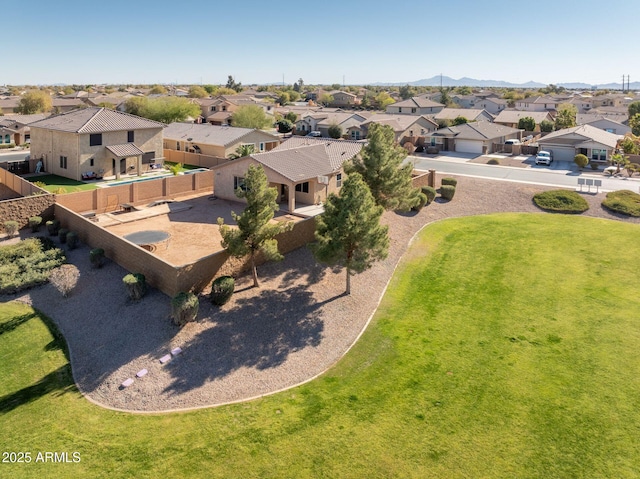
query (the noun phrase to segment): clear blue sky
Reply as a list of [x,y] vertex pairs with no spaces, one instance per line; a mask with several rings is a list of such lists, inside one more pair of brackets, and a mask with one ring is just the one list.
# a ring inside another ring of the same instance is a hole
[[590,84],[620,82],[623,74],[630,74],[631,82],[640,81],[640,65],[636,29],[640,11],[640,0],[565,0],[526,2],[503,0],[386,0],[327,0],[320,2],[268,2],[252,0],[163,2],[142,0],[100,2],[35,0],[14,9],[6,7],[2,31],[4,57],[0,71],[0,84],[109,83],[225,84],[228,74],[244,84],[281,82],[292,83],[301,77],[308,84],[347,83],[408,82],[439,75],[499,80],[521,83],[531,80],[543,83],[582,82]]

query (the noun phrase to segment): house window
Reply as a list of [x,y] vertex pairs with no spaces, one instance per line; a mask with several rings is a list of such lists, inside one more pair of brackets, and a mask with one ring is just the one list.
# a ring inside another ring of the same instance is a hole
[[260,142],[259,145],[259,151],[262,152],[265,150],[265,144],[264,142]]
[[425,129],[421,128],[421,136],[424,136],[425,134]]
[[401,113],[402,113],[402,107],[399,107],[399,108],[398,112]]
[[98,146],[102,145],[102,135],[101,133],[97,133],[95,134],[90,134],[90,146]]
[[226,105],[224,105],[222,106],[222,110],[223,112],[227,111],[227,109]]
[[10,143],[11,143],[10,135],[8,134],[6,134],[5,137],[5,143],[9,144]]
[[179,151],[181,150],[180,146],[180,142],[178,140],[176,143],[176,150]]
[[410,130],[410,135],[409,136],[411,137],[415,136],[413,134],[413,130]]
[[134,141],[134,131],[128,131],[127,134],[127,142],[129,143],[133,143]]
[[607,157],[606,152],[606,150],[602,149],[592,149],[592,153],[591,157],[593,160],[606,161]]
[[210,109],[210,111],[214,112],[216,111],[216,107],[215,106],[211,106]]
[[436,146],[436,139],[435,137],[431,137],[430,141],[430,145],[432,146]]
[[244,177],[240,177],[234,176],[234,191],[238,189],[245,191],[247,190],[246,186],[245,179]]
[[60,168],[67,169],[67,156],[60,156]]
[[339,172],[336,176],[336,187],[341,187],[342,183],[342,174],[340,173]]
[[95,166],[94,165],[94,158],[90,158],[89,162],[91,167]]
[[411,111],[411,113],[416,113],[416,108],[412,108]]
[[295,185],[295,191],[298,192],[308,193],[309,191],[309,182],[303,182],[305,183],[300,183]]

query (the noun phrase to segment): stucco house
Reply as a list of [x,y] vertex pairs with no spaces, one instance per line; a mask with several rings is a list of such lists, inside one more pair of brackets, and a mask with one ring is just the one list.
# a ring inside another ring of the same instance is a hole
[[280,144],[280,138],[264,131],[258,129],[254,129],[212,125],[207,123],[201,124],[175,122],[167,125],[163,132],[163,147],[168,150],[183,151],[224,158],[228,158],[238,147],[248,144],[253,145],[255,152],[263,152],[272,150]]
[[119,178],[121,174],[140,174],[149,169],[149,165],[163,161],[162,134],[164,124],[129,114],[105,108],[90,107],[49,117],[30,124],[31,134],[31,158],[42,159],[45,171],[79,181],[89,172],[93,172],[100,176],[115,176]]
[[446,106],[423,96],[416,96],[403,101],[397,102],[386,107],[386,113],[394,115],[400,114],[415,115],[420,115],[435,114],[441,111]]
[[21,145],[30,141],[30,129],[29,124],[48,117],[49,113],[38,113],[40,114],[22,115],[10,115],[0,116],[0,144],[6,144],[13,143],[16,145]]
[[430,145],[444,151],[454,151],[463,153],[484,154],[492,153],[494,144],[503,144],[507,139],[520,138],[522,130],[484,121],[481,121],[453,126],[440,129],[428,135]]
[[508,104],[507,100],[499,98],[490,97],[478,99],[475,103],[474,108],[479,109],[483,109],[493,115],[496,115],[507,108]]
[[201,116],[210,124],[223,126],[230,125],[233,112],[242,106],[249,105],[255,105],[259,106],[268,114],[273,114],[274,105],[270,103],[266,103],[258,100],[248,95],[239,94],[237,95],[220,95],[214,98],[193,99],[201,107]]
[[425,137],[430,133],[438,129],[438,123],[429,117],[422,115],[410,115],[398,114],[394,115],[388,114],[376,114],[362,124],[363,138],[367,137],[369,126],[374,123],[390,126],[393,130],[395,135],[395,141],[402,145],[406,141],[411,141],[416,145],[423,142]]
[[345,107],[352,107],[360,104],[360,101],[356,95],[351,93],[339,90],[330,92],[330,94],[333,98],[333,100],[330,104],[331,107],[338,107],[336,108]]
[[533,132],[540,132],[540,123],[545,120],[553,122],[553,118],[549,111],[539,111],[541,112],[532,111],[502,110],[494,120],[494,123],[508,126],[517,129],[519,121],[523,118],[529,117],[533,119],[535,123],[535,127]]
[[541,149],[552,151],[555,161],[573,161],[576,154],[585,154],[591,161],[600,162],[605,162],[610,159],[616,147],[617,142],[623,135],[614,134],[590,125],[582,125],[576,127],[559,130],[551,133],[539,139],[538,143]]
[[358,155],[363,145],[359,142],[294,136],[269,152],[256,154],[229,162],[213,168],[215,172],[215,183],[214,192],[216,196],[229,200],[240,201],[235,194],[235,190],[242,187],[245,175],[250,165],[260,165],[264,168],[270,187],[275,187],[278,192],[278,201],[284,210],[294,213],[301,208],[322,203],[329,193],[340,191],[344,177],[343,163]]

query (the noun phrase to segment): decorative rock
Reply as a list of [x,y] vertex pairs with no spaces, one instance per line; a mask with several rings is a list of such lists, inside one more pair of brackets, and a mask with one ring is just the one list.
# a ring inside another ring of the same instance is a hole
[[177,347],[172,350],[171,349],[171,353],[174,357],[182,353],[182,349],[179,347]]
[[122,388],[126,388],[130,386],[130,385],[134,383],[134,379],[130,378],[129,378],[125,380],[121,385]]
[[148,370],[146,369],[141,369],[136,375],[136,377],[140,378],[145,376],[148,372]]
[[171,355],[169,354],[166,355],[160,358],[160,363],[163,364],[167,362],[171,359]]

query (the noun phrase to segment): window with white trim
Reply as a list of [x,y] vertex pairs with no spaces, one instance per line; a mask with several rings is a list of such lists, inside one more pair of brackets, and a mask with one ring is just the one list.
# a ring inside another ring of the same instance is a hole
[[341,187],[342,183],[342,173],[338,173],[336,176],[336,187]]

